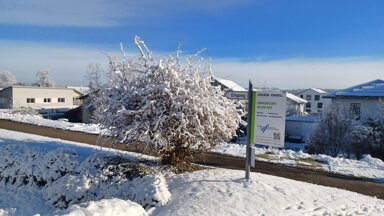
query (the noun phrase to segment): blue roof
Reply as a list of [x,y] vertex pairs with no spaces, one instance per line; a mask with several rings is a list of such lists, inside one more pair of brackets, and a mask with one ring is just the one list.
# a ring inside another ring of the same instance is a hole
[[384,97],[384,81],[379,79],[372,81],[354,86],[341,90],[336,91],[325,95],[322,97],[326,98],[345,97]]

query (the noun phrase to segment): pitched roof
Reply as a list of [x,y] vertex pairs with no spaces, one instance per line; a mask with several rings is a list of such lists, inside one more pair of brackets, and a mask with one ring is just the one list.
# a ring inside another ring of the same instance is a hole
[[286,92],[286,96],[287,98],[300,104],[304,104],[308,102],[309,101],[307,101],[288,92]]
[[317,88],[308,88],[310,89],[306,89],[295,93],[297,95],[298,95],[309,90],[312,90],[320,94],[324,94],[327,93],[327,92],[321,89]]
[[327,93],[327,92],[321,89],[317,88],[310,88],[313,90],[317,92],[322,94]]
[[247,90],[236,83],[230,80],[228,80],[220,78],[215,77],[214,79],[218,82],[225,86],[230,90],[235,91],[245,91]]
[[372,81],[354,86],[344,89],[327,94],[322,97],[326,98],[345,97],[384,97],[384,81],[379,79]]

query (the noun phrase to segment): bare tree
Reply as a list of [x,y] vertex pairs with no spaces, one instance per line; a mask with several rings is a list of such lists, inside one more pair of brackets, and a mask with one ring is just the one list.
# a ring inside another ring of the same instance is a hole
[[340,108],[339,104],[332,104],[322,112],[316,125],[310,136],[309,151],[311,153],[324,153],[336,156],[350,144],[350,133],[352,129],[353,118],[349,114],[348,112]]
[[37,83],[38,86],[41,87],[54,87],[55,85],[54,81],[49,77],[49,70],[41,70],[36,73],[36,77],[38,78]]
[[100,64],[98,63],[90,63],[88,66],[86,75],[85,76],[85,77],[88,82],[88,87],[90,88],[91,92],[98,90],[101,87],[102,83],[101,79],[103,74],[103,71]]
[[13,85],[17,83],[16,77],[10,72],[8,71],[4,71],[0,73],[0,88],[5,88]]
[[182,63],[179,59],[179,51],[175,57],[164,58],[157,61],[153,57],[143,41],[136,37],[135,42],[140,51],[141,57],[137,59],[125,60],[119,63],[110,59],[110,67],[113,71],[113,80],[100,90],[100,95],[95,102],[97,108],[95,118],[101,125],[105,132],[104,135],[115,138],[115,142],[131,144],[139,142],[144,143],[158,149],[165,163],[178,164],[184,161],[186,157],[198,152],[204,152],[212,148],[218,143],[233,137],[239,124],[240,118],[236,105],[223,96],[223,92],[218,88],[212,86],[211,81],[209,67],[202,65],[199,61],[195,62],[197,56],[192,56],[187,59],[187,63]]

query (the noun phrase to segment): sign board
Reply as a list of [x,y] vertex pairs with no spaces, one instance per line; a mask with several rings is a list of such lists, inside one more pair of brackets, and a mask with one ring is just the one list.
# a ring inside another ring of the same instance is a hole
[[285,127],[286,105],[286,94],[281,91],[257,91],[256,96],[255,107],[256,107],[254,116],[255,120],[254,135],[254,142],[257,144],[265,145],[273,147],[284,147]]
[[243,100],[247,100],[248,98],[248,91],[231,91],[227,92],[225,96],[229,99]]

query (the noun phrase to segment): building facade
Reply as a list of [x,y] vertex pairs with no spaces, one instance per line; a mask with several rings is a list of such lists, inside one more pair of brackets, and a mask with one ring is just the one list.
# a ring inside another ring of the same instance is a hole
[[60,112],[74,108],[73,101],[73,90],[71,89],[56,87],[46,87],[24,86],[11,86],[0,90],[0,109],[16,109],[29,108],[37,110],[39,113],[44,114]]
[[374,119],[382,118],[384,113],[384,81],[379,79],[365,83],[354,86],[325,95],[324,97],[332,100],[332,104],[339,106],[341,110],[347,112],[357,120],[365,123],[369,119]]
[[314,88],[310,88],[295,94],[297,96],[307,101],[305,105],[305,110],[308,114],[319,113],[323,111],[325,107],[329,105],[331,102],[331,99],[322,97],[328,93],[324,91],[325,90]]

